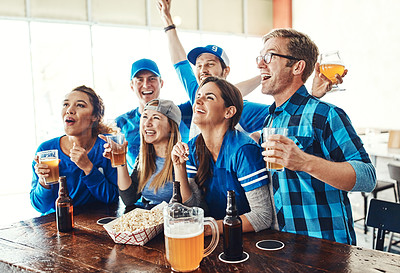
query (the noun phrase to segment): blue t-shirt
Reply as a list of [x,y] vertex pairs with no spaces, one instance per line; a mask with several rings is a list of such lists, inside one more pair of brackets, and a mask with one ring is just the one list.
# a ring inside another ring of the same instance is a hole
[[[42,143],[38,148],[36,152],[55,149],[58,150],[58,155],[60,160],[59,167],[59,176],[66,176],[67,182],[67,187],[70,196],[73,200],[74,206],[79,206],[98,201],[108,203],[117,202],[119,196],[117,182],[117,173],[116,168],[112,168],[111,161],[103,157],[104,146],[104,140],[97,138],[96,142],[88,154],[89,159],[93,165],[91,172],[87,175],[73,162],[71,161],[69,156],[63,153],[60,146],[60,142],[61,136]],[[33,171],[32,186],[30,193],[31,205],[38,211],[47,214],[55,211],[55,201],[58,196],[59,184],[51,184],[49,190],[40,185],[39,178],[34,169],[36,162],[32,161],[32,167]]]
[[[258,103],[251,102],[244,100],[243,110],[239,124],[247,133],[251,133],[262,129],[265,118],[269,115],[269,105]],[[196,97],[196,93],[198,89],[199,85],[188,60],[184,60],[174,65],[176,71],[180,80],[189,96],[190,100],[193,106]]]
[[[288,128],[288,137],[294,141],[300,149],[309,154],[335,162],[348,162],[355,168],[357,179],[356,186],[352,189],[364,188],[372,190],[375,184],[375,171],[365,150],[348,117],[343,110],[330,104],[323,102],[308,94],[306,89],[303,85],[291,98],[278,108],[274,103],[270,108],[270,114],[266,120],[265,126]],[[348,244],[355,244],[356,242],[351,206],[347,192],[333,187],[304,172],[293,171],[286,169],[282,172],[273,172],[271,179],[274,192],[274,198],[279,228],[283,231],[311,236]]]
[[[223,219],[226,214],[227,190],[234,190],[236,194],[236,202],[239,215],[243,214],[250,211],[250,207],[247,199],[244,193],[258,188],[268,183],[268,174],[261,153],[261,147],[253,140],[245,134],[236,130],[228,130],[225,135],[216,163],[210,158],[210,170],[212,173],[212,177],[205,181],[204,185],[206,189],[205,200],[210,211],[210,215],[216,219]],[[186,164],[187,172],[189,178],[195,178],[199,164],[196,158],[196,150],[195,143],[197,136],[188,143],[190,152],[189,159]]]
[[151,205],[155,204],[155,205],[160,203],[164,201],[168,203],[170,200],[172,196],[173,190],[173,183],[170,181],[166,181],[164,185],[157,190],[157,192],[154,191],[154,188],[151,188],[150,185],[156,175],[163,169],[165,161],[165,158],[157,157],[156,158],[156,170],[147,182],[143,190],[142,191],[142,197],[146,199]]
[[[125,136],[126,141],[128,141],[127,161],[129,174],[131,173],[137,156],[138,156],[140,148],[140,121],[141,115],[139,112],[139,108],[136,108],[116,118],[116,122],[121,131]],[[192,104],[188,101],[178,106],[181,112],[181,122],[179,126],[180,133],[182,138],[182,141],[186,143],[189,141],[189,134],[191,121],[193,112],[192,112]]]

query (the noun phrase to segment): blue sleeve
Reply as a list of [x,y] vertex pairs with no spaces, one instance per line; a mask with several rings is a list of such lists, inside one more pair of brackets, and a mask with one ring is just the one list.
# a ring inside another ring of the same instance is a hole
[[178,106],[181,112],[181,122],[179,126],[180,133],[182,137],[182,141],[186,143],[189,141],[190,129],[192,118],[193,112],[191,103],[188,101],[185,103],[181,104]]
[[111,163],[107,164],[104,169],[101,167],[96,167],[93,161],[93,167],[91,171],[88,175],[84,175],[81,180],[87,187],[90,193],[98,200],[105,203],[109,203],[116,202],[119,196],[117,182],[117,172],[116,168],[112,168]]
[[198,138],[194,138],[188,143],[189,149],[189,153],[188,160],[186,163],[186,167],[188,178],[195,178],[195,177],[197,173],[197,168],[195,160],[195,152],[196,154],[195,147],[195,140]]
[[243,103],[243,109],[240,121],[239,122],[240,126],[248,133],[253,133],[253,132],[261,130],[263,128],[263,124],[266,117],[268,116],[269,112],[269,105],[267,105],[259,103],[250,102],[245,100]]
[[193,105],[196,97],[196,93],[199,86],[196,78],[194,74],[191,66],[188,60],[185,60],[178,63],[174,64],[174,67],[179,78],[185,89],[187,94],[188,94],[191,104]]
[[261,151],[262,153],[261,147],[255,144],[246,144],[241,147],[238,151],[236,157],[236,171],[238,180],[246,192],[256,189],[264,185],[268,184],[268,173],[265,166],[265,163],[262,158]]
[[356,173],[356,182],[352,190],[350,191],[365,192],[370,192],[375,188],[376,180],[376,175],[374,166],[370,163],[366,163],[359,161],[348,161],[348,163],[350,163],[354,169]]
[[44,213],[42,214],[53,212],[54,208],[55,201],[58,196],[58,190],[54,185],[50,185],[50,189],[44,188],[39,182],[39,177],[35,172],[34,167],[37,163],[33,160],[32,166],[33,174],[31,186],[30,197],[31,205],[39,212]]

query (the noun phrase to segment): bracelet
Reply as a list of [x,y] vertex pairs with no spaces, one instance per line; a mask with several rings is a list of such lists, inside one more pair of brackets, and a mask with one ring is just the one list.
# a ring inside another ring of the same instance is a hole
[[172,24],[164,28],[165,33],[166,32],[172,29],[175,29],[176,28],[175,24]]

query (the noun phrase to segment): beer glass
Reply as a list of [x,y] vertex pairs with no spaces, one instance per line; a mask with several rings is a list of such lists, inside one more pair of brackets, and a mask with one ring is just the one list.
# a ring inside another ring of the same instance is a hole
[[[273,128],[269,127],[271,128],[263,128],[262,134],[263,138],[263,142],[267,142],[270,135],[278,134],[280,135],[287,136],[288,130],[287,128]],[[268,162],[266,162],[266,166],[267,170],[272,171],[282,171],[284,170],[284,166],[280,164]]]
[[126,164],[126,149],[124,144],[125,140],[124,134],[118,134],[114,135],[107,135],[106,137],[111,149],[111,161],[112,167],[122,166]]
[[59,175],[59,166],[58,168],[59,163],[58,154],[58,150],[47,150],[39,152],[37,154],[39,158],[39,163],[45,164],[49,166],[50,172],[48,173],[49,177],[45,178],[45,184],[48,185],[52,184],[56,184],[58,183]]
[[[187,272],[195,270],[199,267],[201,260],[213,252],[217,245],[219,240],[219,233],[216,221],[210,217],[204,217],[204,213],[203,209],[196,207],[190,208],[178,203],[171,203],[163,209],[164,219],[164,231],[165,239],[166,257],[171,266],[172,270],[180,272]],[[212,232],[212,238],[208,247],[204,250],[204,225],[210,225]]]
[[320,56],[320,72],[328,78],[333,83],[331,92],[332,91],[345,91],[345,89],[341,88],[338,87],[337,79],[336,79],[335,75],[338,74],[341,76],[344,72],[345,68],[344,64],[341,58],[340,59],[339,51],[331,51],[333,52],[323,53]]

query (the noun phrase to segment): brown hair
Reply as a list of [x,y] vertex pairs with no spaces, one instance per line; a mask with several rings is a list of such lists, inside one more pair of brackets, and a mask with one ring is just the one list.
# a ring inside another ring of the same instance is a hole
[[[288,51],[288,54],[294,57],[305,61],[306,65],[304,71],[302,75],[302,81],[305,82],[309,77],[312,73],[319,54],[318,48],[314,42],[307,35],[293,29],[289,28],[281,28],[279,29],[275,29],[270,32],[263,37],[263,42],[265,42],[272,38],[284,38],[288,39],[287,47]],[[294,65],[298,60],[288,60],[287,65],[289,67]]]
[[109,125],[106,125],[103,120],[104,116],[105,109],[104,104],[102,98],[98,95],[96,93],[93,89],[84,85],[74,88],[71,92],[77,91],[82,92],[88,95],[90,102],[93,106],[93,110],[92,115],[97,119],[93,122],[92,127],[92,137],[96,137],[100,134],[105,134],[112,133],[116,131],[116,128],[113,127]]
[[[216,84],[221,92],[221,96],[224,101],[225,108],[226,107],[234,106],[236,108],[236,112],[234,116],[230,118],[229,129],[234,131],[235,125],[239,122],[243,109],[243,99],[241,94],[238,88],[224,79],[217,77],[208,77],[200,84],[199,89],[209,82],[212,82]],[[196,147],[196,158],[198,162],[198,167],[197,173],[195,177],[195,181],[204,192],[205,190],[203,184],[212,174],[210,171],[210,167],[211,153],[208,149],[206,145],[202,134],[200,133],[195,143]]]
[[[153,179],[150,185],[150,188],[154,188],[155,192],[164,185],[166,181],[173,181],[173,163],[170,155],[175,144],[179,141],[181,141],[181,137],[177,123],[168,117],[168,123],[170,126],[171,131],[168,143],[166,148],[167,150],[166,154],[167,154],[163,168]],[[140,134],[141,140],[140,150],[138,158],[138,178],[139,182],[138,187],[138,193],[142,192],[146,184],[155,171],[156,169],[156,153],[153,145],[148,143],[143,140],[143,132]],[[158,101],[154,101],[153,104],[158,104]]]

